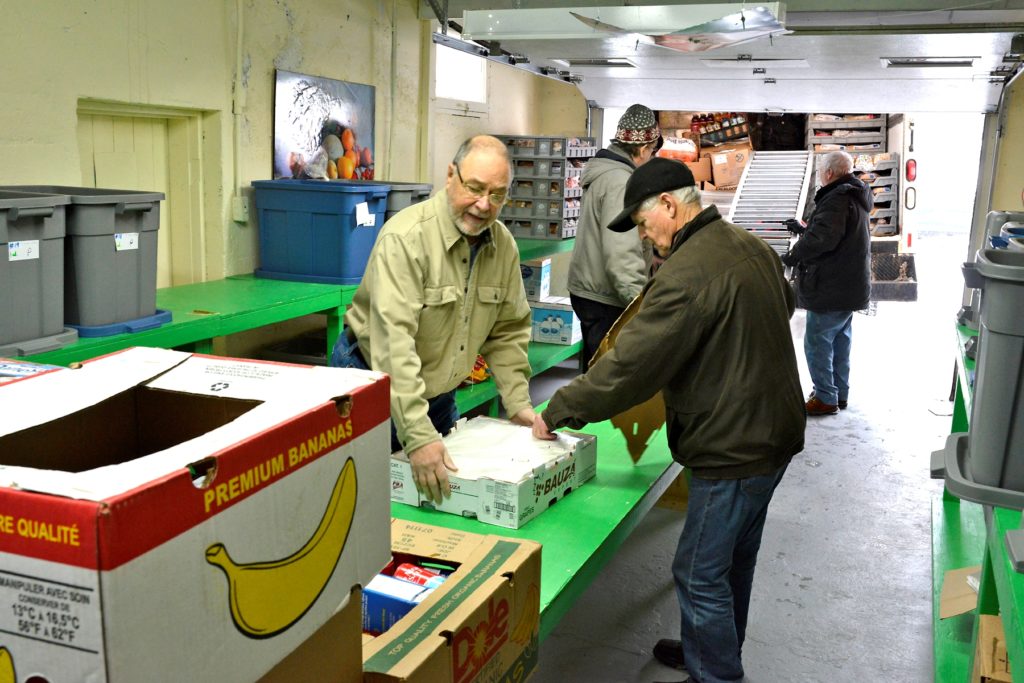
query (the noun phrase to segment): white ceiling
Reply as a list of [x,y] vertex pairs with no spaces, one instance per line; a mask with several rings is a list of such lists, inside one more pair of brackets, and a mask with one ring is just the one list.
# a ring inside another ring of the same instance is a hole
[[[973,2],[970,11],[943,9],[945,4],[928,0],[900,3],[912,8],[878,12],[867,11],[872,1],[819,3],[807,0],[782,6],[779,13],[790,33],[703,52],[679,52],[637,41],[636,36],[619,35],[585,27],[556,0],[470,0],[449,5],[450,18],[471,29],[467,38],[498,41],[502,50],[528,56],[531,68],[548,67],[581,76],[580,90],[599,107],[625,107],[637,101],[659,110],[715,111],[870,112],[980,112],[995,110],[1004,79],[992,78],[991,71],[1012,65],[1003,62],[1014,34],[1024,32],[1024,2]],[[971,67],[947,68],[884,68],[883,57],[974,57]],[[783,59],[806,60],[807,68],[782,68],[765,64],[765,74],[753,74],[753,64],[735,68],[711,68],[703,60],[735,59],[742,54],[755,61]],[[635,67],[567,66],[567,60],[607,58],[627,58]],[[536,31],[509,32],[511,37],[495,37],[490,32],[503,17],[508,25],[515,23],[538,27]],[[600,19],[601,0],[575,1],[570,6],[580,14]],[[654,15],[655,7],[633,7],[629,10]],[[660,32],[677,30],[691,24],[678,20],[683,26],[664,25]],[[673,3],[697,11],[696,3]],[[609,16],[625,8],[615,7],[604,13]],[[645,33],[658,33],[647,24]]]

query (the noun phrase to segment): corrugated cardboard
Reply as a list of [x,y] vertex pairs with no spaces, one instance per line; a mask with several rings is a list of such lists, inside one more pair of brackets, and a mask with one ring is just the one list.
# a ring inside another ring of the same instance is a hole
[[1001,618],[997,615],[980,614],[979,618],[976,647],[972,677],[973,683],[1012,683],[1013,679],[1010,669],[1010,665],[1007,653],[1005,633]]
[[438,504],[432,503],[417,491],[409,462],[402,451],[391,456],[391,501],[410,505],[433,507],[439,511],[476,518],[481,522],[514,529],[519,528],[540,514],[562,497],[585,483],[596,474],[597,443],[595,436],[562,431],[556,441],[539,441],[533,437],[530,428],[487,417],[476,417],[458,424],[455,431],[443,439],[459,470],[449,474],[451,496]]
[[721,188],[737,185],[750,158],[752,151],[749,145],[734,145],[727,149],[713,148],[702,150],[702,156],[706,152],[711,161],[712,179],[715,186]]
[[362,664],[361,602],[360,591],[357,586],[352,592],[346,605],[333,616],[315,633],[265,675],[257,683],[361,683],[363,679]]
[[532,316],[532,340],[538,342],[569,345],[579,342],[582,338],[582,331],[581,324],[572,307],[569,297],[548,297],[539,301],[530,301]]
[[255,681],[321,628],[349,600],[352,587],[370,580],[388,560],[389,504],[380,493],[388,487],[389,391],[388,377],[376,373],[239,360],[138,347],[88,362],[80,368],[43,374],[0,387],[0,628],[16,669],[52,680],[121,683],[213,680],[222,683]]
[[394,519],[391,534],[393,552],[457,563],[461,566],[421,604],[384,634],[364,643],[364,674],[366,683],[497,683],[526,680],[536,666],[539,629],[540,544],[530,541],[489,535],[485,536]]
[[712,180],[711,158],[707,157],[702,157],[694,162],[685,162],[693,174],[696,182],[699,183]]
[[550,294],[551,268],[551,258],[545,258],[525,261],[520,262],[520,267],[527,299],[531,301],[539,301],[548,298]]
[[978,595],[976,589],[972,588],[968,582],[968,576],[980,572],[980,565],[947,571],[944,575],[940,596],[940,620],[966,613],[976,608]]

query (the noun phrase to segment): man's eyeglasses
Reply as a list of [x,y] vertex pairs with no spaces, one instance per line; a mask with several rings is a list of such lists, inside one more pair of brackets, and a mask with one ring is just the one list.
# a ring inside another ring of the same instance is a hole
[[475,184],[467,184],[463,179],[458,164],[454,164],[457,176],[461,185],[468,194],[476,199],[480,199],[486,195],[490,203],[495,206],[500,206],[504,204],[508,197],[508,192],[489,192],[485,189]]

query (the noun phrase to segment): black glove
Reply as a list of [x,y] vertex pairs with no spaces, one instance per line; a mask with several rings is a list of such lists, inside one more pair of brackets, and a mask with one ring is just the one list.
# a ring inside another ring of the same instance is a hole
[[806,228],[804,223],[794,218],[791,218],[784,221],[784,224],[787,230],[797,236],[802,235]]

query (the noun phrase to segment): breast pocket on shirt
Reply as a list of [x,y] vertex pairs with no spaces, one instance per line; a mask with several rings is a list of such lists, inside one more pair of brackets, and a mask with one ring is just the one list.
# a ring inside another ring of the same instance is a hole
[[501,306],[504,302],[505,294],[505,288],[496,286],[486,286],[482,285],[477,288],[477,297],[479,304],[477,313],[486,323],[486,329],[489,330],[496,320]]
[[426,287],[424,293],[424,303],[419,316],[419,327],[417,336],[425,336],[431,338],[443,335],[449,334],[455,323],[457,314],[458,302],[457,290],[455,286],[444,286],[440,287]]

